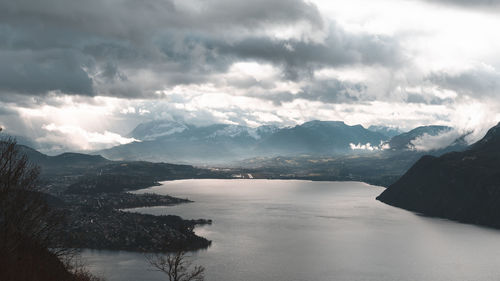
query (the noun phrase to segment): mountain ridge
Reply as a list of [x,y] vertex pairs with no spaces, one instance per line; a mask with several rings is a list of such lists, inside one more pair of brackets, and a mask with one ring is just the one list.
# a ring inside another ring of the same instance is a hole
[[[139,125],[141,130],[133,129],[132,137],[140,137],[136,132],[141,131],[144,139],[137,142],[118,146],[97,152],[108,158],[116,160],[128,159],[133,160],[162,161],[185,163],[221,163],[265,155],[329,154],[344,153],[350,152],[350,143],[373,143],[377,145],[382,142],[388,140],[387,136],[366,129],[360,125],[349,126],[342,121],[325,121],[313,120],[296,126],[279,128],[271,125],[265,125],[254,128],[239,125],[223,124],[216,124],[200,127],[182,123],[181,128],[187,128],[174,133],[167,133],[163,134],[155,129],[160,128],[159,121],[153,121],[148,125]],[[143,129],[149,127],[153,128],[151,132],[147,134]],[[172,126],[167,124],[164,127],[171,131]],[[149,138],[154,134],[159,135],[154,139]]]
[[[367,129],[360,125],[349,125],[342,121],[326,121],[314,120],[293,126],[281,127],[270,125],[264,125],[257,127],[250,127],[233,124],[213,124],[205,126],[198,126],[181,121],[161,120],[153,120],[136,126],[127,136],[136,140],[130,143],[116,146],[106,149],[86,153],[102,155],[108,159],[117,161],[136,160],[185,164],[210,165],[218,165],[231,163],[257,157],[296,156],[304,155],[319,156],[334,156],[363,154],[390,149],[396,151],[436,151],[438,155],[448,151],[461,150],[467,146],[464,135],[459,135],[449,127],[433,125],[418,127],[410,131],[389,137],[397,132],[395,128],[380,126],[372,126]],[[425,147],[430,143],[439,138],[443,142],[442,136],[448,137],[440,147]]]
[[[138,125],[129,136],[139,139],[139,141],[102,150],[97,152],[108,158],[115,160],[138,160],[201,164],[222,164],[256,157],[271,156],[328,155],[332,156],[339,155],[367,153],[371,151],[387,149],[388,144],[394,144],[393,150],[415,150],[411,143],[421,136],[438,137],[439,133],[451,131],[450,127],[433,125],[417,127],[412,131],[389,137],[397,131],[393,128],[378,126],[368,129],[359,124],[349,125],[342,121],[326,121],[314,120],[293,126],[283,127],[268,125],[253,128],[240,125],[222,124],[214,124],[206,126],[196,126],[176,121],[157,120]],[[458,142],[447,150],[462,150],[466,144]],[[444,147],[437,147],[428,150],[440,151],[452,143],[452,139],[449,144],[445,143]],[[161,132],[158,128],[164,128],[166,132]],[[144,130],[151,127],[151,131]]]

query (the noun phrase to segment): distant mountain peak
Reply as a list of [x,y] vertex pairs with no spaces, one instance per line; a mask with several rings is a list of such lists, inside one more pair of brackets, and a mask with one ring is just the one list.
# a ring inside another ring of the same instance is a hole
[[222,125],[223,127],[219,129],[210,135],[209,134],[209,138],[224,137],[234,138],[237,137],[250,137],[256,140],[259,140],[266,136],[267,136],[279,130],[279,127],[271,125],[265,125],[254,128],[240,125],[228,124],[230,125]]
[[388,137],[389,138],[391,138],[404,132],[399,129],[400,128],[395,127],[379,125],[372,125],[367,128],[367,129],[371,131],[380,133]]
[[225,124],[223,127],[217,130],[208,136],[209,138],[224,137],[231,137],[231,138],[235,137],[248,135],[254,138],[259,138],[256,134],[254,129],[239,125],[229,124]]
[[188,129],[190,125],[188,125],[183,122],[167,120],[155,120],[148,122],[139,124],[128,136],[141,140],[153,140],[162,137],[171,135],[176,133],[180,133]]
[[317,120],[313,120],[304,123],[301,125],[297,125],[299,126],[306,127],[325,126],[346,126],[345,122],[341,121],[325,121]]

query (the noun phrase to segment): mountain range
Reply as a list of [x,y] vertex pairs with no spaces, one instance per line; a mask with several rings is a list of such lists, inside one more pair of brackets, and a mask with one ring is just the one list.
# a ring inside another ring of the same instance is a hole
[[[138,125],[128,136],[137,139],[138,141],[95,152],[113,160],[140,160],[203,164],[226,163],[255,157],[294,156],[304,155],[323,156],[327,155],[334,156],[391,148],[399,151],[416,149],[411,142],[422,135],[435,136],[453,129],[445,126],[423,126],[401,135],[397,129],[380,126],[372,126],[367,129],[360,125],[348,125],[341,121],[311,121],[295,126],[283,128],[267,125],[254,128],[240,125],[220,124],[199,127],[181,122],[173,121],[156,120]],[[460,149],[465,144],[461,144],[453,149]],[[444,148],[453,143],[450,141]]]

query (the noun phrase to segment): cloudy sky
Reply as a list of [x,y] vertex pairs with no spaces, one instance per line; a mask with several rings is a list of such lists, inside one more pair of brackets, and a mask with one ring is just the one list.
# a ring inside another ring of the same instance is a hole
[[146,1],[124,0],[0,0],[0,124],[9,134],[25,136],[45,145],[42,149],[46,152],[98,149],[132,141],[126,136],[138,123],[156,119],[179,120],[199,125],[225,123],[253,126],[272,124],[287,126],[311,120],[342,120],[349,124],[384,125],[410,129],[418,125],[437,124],[451,125],[461,130],[475,129],[476,137],[500,120],[500,1],[494,0],[356,0],[344,1],[260,0],[246,1],[224,0],[154,0]]

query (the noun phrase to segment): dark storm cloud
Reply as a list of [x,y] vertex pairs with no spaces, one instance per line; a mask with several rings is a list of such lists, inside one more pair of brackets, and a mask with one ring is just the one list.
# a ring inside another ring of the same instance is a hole
[[[283,72],[281,79],[298,81],[304,79],[319,85],[316,90],[305,89],[302,97],[285,94],[270,94],[268,98],[279,104],[294,98],[302,98],[330,103],[334,101],[351,102],[365,99],[359,95],[355,98],[345,95],[342,99],[338,97],[333,98],[321,88],[330,89],[332,85],[326,85],[314,79],[314,71],[323,68],[333,68],[351,65],[380,65],[397,68],[403,59],[398,42],[390,37],[370,35],[357,35],[349,34],[332,24],[324,40],[320,42],[295,40],[281,40],[264,36],[249,36],[228,40],[221,36],[205,34],[199,32],[186,34],[175,31],[165,31],[153,41],[158,52],[150,53],[141,53],[123,44],[101,43],[85,47],[85,52],[92,55],[96,60],[113,60],[117,63],[106,63],[113,66],[113,71],[119,73],[122,79],[99,81],[95,80],[94,84],[99,84],[100,94],[114,96],[131,98],[136,97],[158,97],[154,94],[156,90],[181,84],[217,83],[214,79],[214,74],[225,73],[234,62],[245,61],[255,61],[272,64]],[[229,85],[241,89],[255,86],[264,89],[271,89],[277,81],[262,80],[258,81],[251,77],[226,81]],[[130,69],[138,69],[145,68],[151,71],[150,77],[157,77],[146,81],[139,81],[131,79],[119,69],[118,65]],[[101,66],[100,73],[108,72]]]
[[[192,42],[193,35],[201,34],[206,38],[238,37],[242,31],[249,33],[270,27],[305,23],[319,30],[323,28],[323,20],[316,6],[299,0],[256,1],[204,0],[185,1],[155,0],[145,2],[129,0],[83,1],[49,0],[38,1],[26,0],[0,0],[0,91],[36,95],[45,95],[47,91],[60,91],[66,94],[89,95],[107,95],[129,97],[149,97],[154,88],[179,83],[194,83],[207,80],[212,73],[225,70],[231,62],[222,55],[205,48],[203,42]],[[142,69],[146,69],[157,72],[156,82],[148,81],[145,89],[137,86],[145,81],[129,78]],[[102,86],[111,81],[112,85]]]
[[335,79],[323,81],[311,85],[303,89],[303,91],[297,96],[303,99],[314,101],[319,101],[325,103],[351,103],[361,101],[366,101],[371,98],[362,95],[366,92],[366,86],[361,83],[353,83],[340,81]]
[[237,59],[258,60],[283,66],[285,75],[288,79],[295,80],[303,74],[311,73],[312,70],[324,67],[335,67],[354,64],[363,64],[367,65],[378,64],[389,66],[398,64],[402,58],[399,49],[398,43],[394,40],[388,37],[368,35],[353,35],[347,34],[333,25],[325,41],[320,43],[299,41],[300,40],[277,40],[266,37],[251,37],[234,43],[218,42],[211,43],[210,46],[221,53],[234,55]]
[[433,83],[443,88],[455,91],[458,95],[465,95],[470,97],[479,99],[485,97],[497,97],[500,92],[500,73],[492,69],[482,68],[477,68],[455,74],[451,74],[444,72],[434,73],[427,78]]
[[102,71],[99,75],[104,79],[108,81],[121,80],[127,80],[127,78],[124,74],[119,71],[117,65],[111,62],[109,62],[103,65]]
[[408,93],[405,102],[410,103],[418,104],[437,105],[449,104],[453,102],[453,100],[449,98],[442,98],[432,95],[425,95],[414,93]]
[[93,95],[92,81],[87,74],[82,68],[82,64],[79,60],[78,56],[71,52],[66,51],[22,52],[16,52],[4,51],[0,53],[0,61],[3,63],[0,67],[0,91],[27,94],[35,94],[58,90],[69,94],[88,95]]
[[115,61],[137,61],[145,58],[143,53],[142,55],[139,50],[134,49],[134,47],[129,43],[124,41],[114,40],[115,41],[107,40],[99,40],[96,42],[89,42],[85,44],[81,49],[83,54],[90,56],[97,60],[102,61],[110,60]]
[[38,1],[28,0],[1,0],[0,17],[5,21],[19,25],[30,23],[40,23],[46,26],[66,27],[91,34],[136,39],[144,38],[149,33],[167,28],[178,28],[210,30],[219,32],[219,28],[229,29],[240,26],[251,29],[257,28],[271,24],[288,24],[303,20],[309,22],[317,28],[321,28],[323,23],[319,12],[315,6],[299,0],[279,0],[271,1],[263,0],[245,1],[217,0],[207,1],[201,0],[183,1],[161,0],[140,1],[130,0],[91,0],[83,1],[49,0]]
[[[328,103],[364,101],[365,86],[332,80],[328,82],[315,81],[314,71],[323,68],[333,68],[351,65],[379,65],[396,68],[404,59],[397,41],[391,37],[362,34],[351,34],[331,22],[325,23],[316,6],[299,0],[251,1],[214,0],[185,1],[155,0],[144,2],[130,0],[82,1],[51,0],[35,1],[21,0],[17,1],[0,0],[0,94],[0,100],[12,102],[12,96],[46,97],[48,92],[84,96],[110,96],[128,99],[163,97],[157,91],[183,84],[219,83],[216,76],[227,72],[233,63],[243,61],[255,61],[272,64],[283,72],[279,79],[298,81],[306,79],[310,85],[306,85],[299,94],[293,95],[287,93],[262,95],[258,96],[278,104],[298,98]],[[281,26],[288,27],[295,25],[305,25],[323,34],[319,40],[305,39],[303,34],[294,39],[279,39],[265,34],[267,29]],[[226,80],[226,84],[240,89],[254,86],[262,90],[272,89],[277,81],[259,81],[249,77],[244,79]],[[31,99],[21,98],[16,103],[44,103],[37,98]]]
[[[157,73],[164,73],[163,82],[170,85],[209,82],[213,73],[225,73],[234,62],[243,61],[255,61],[272,64],[282,70],[284,80],[296,80],[312,78],[314,70],[326,67],[335,67],[360,64],[368,65],[379,64],[388,67],[396,67],[401,62],[403,57],[398,44],[394,39],[382,36],[348,34],[333,24],[327,33],[326,39],[321,42],[294,40],[282,40],[265,36],[247,36],[241,39],[233,39],[229,41],[219,36],[208,36],[204,34],[191,34],[187,36],[173,32],[164,34],[162,38],[157,40],[158,47],[166,63],[154,66]],[[236,87],[243,85],[249,85],[252,81],[239,81],[234,81]]]
[[316,101],[324,103],[351,103],[370,100],[370,98],[364,95],[367,89],[366,85],[359,83],[354,83],[346,82],[335,79],[330,79],[328,80],[318,81],[315,83],[304,87],[297,93],[284,92],[272,93],[252,93],[248,95],[250,96],[272,101],[276,105],[280,105],[283,103],[290,102],[297,99],[301,99],[311,101]]

